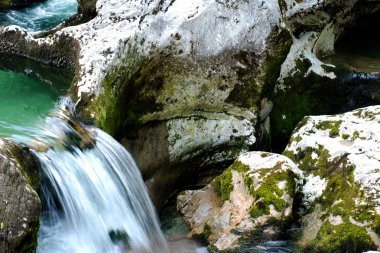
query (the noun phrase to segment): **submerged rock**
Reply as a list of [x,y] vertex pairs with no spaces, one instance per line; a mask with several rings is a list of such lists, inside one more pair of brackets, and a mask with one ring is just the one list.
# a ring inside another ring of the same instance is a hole
[[276,154],[261,152],[251,152],[239,156],[235,163],[228,168],[224,173],[215,179],[207,186],[200,190],[182,192],[177,198],[177,207],[191,230],[190,237],[202,237],[210,243],[211,250],[224,251],[234,250],[238,252],[244,248],[244,242],[248,239],[254,241],[256,237],[269,239],[278,237],[292,221],[292,214],[293,200],[296,190],[299,171],[293,162],[286,157]]
[[305,183],[302,190],[303,194],[304,216],[302,220],[303,226],[300,244],[304,249],[313,252],[361,252],[367,250],[380,249],[380,149],[380,106],[371,106],[343,114],[328,116],[319,116],[305,117],[299,124],[293,134],[290,142],[283,154],[292,159],[305,174]]
[[39,183],[39,171],[38,166],[30,152],[4,139],[0,139],[0,252],[15,252],[26,253],[35,252],[37,244],[37,234],[39,229],[40,209],[40,200],[36,192],[37,187]]

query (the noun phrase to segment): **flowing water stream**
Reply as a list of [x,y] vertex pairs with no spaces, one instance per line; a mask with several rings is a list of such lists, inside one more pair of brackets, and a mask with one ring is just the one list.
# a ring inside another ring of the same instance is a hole
[[[83,125],[74,119],[72,111],[72,102],[65,97],[54,110],[57,100],[67,89],[72,76],[64,71],[57,71],[26,60],[0,55],[0,87],[3,92],[0,95],[0,136],[9,137],[15,141],[31,147],[41,164],[43,172],[40,191],[43,206],[41,227],[38,240],[38,253],[115,253],[132,252],[136,253],[199,252],[207,252],[205,248],[197,248],[192,241],[187,241],[191,249],[187,251],[181,243],[170,249],[160,228],[156,214],[139,171],[131,156],[120,144],[107,134],[97,128]],[[77,12],[77,0],[49,0],[20,10],[0,12],[0,24],[5,25],[17,24],[31,31],[48,30]],[[248,247],[245,252],[260,252],[283,253],[292,252],[291,245],[285,241],[269,241],[257,246]],[[363,72],[376,72],[380,71],[379,56],[380,49],[376,43],[375,50],[366,56]],[[346,62],[352,62],[358,70],[362,70],[355,54],[349,51],[337,54]],[[184,236],[188,232],[180,221],[181,232]]]
[[38,253],[108,253],[129,251],[136,252],[167,252],[166,242],[160,228],[154,209],[139,171],[134,161],[124,148],[110,136],[95,127],[86,127],[71,118],[68,110],[57,109],[51,116],[46,118],[45,122],[28,133],[29,140],[22,140],[41,152],[35,152],[42,165],[44,177],[41,188],[41,193],[43,200],[42,226],[40,230],[38,249]]
[[42,222],[39,234],[37,252],[42,253],[91,253],[148,252],[169,252],[146,188],[136,164],[124,148],[110,136],[97,128],[84,126],[74,119],[72,112],[73,103],[67,98],[63,98],[57,106],[58,98],[67,91],[73,75],[63,70],[57,70],[20,58],[0,54],[0,87],[2,91],[0,95],[0,135],[32,148],[42,167],[42,178],[39,192],[43,204]]
[[77,0],[48,0],[43,2],[35,4],[29,7],[17,10],[4,11],[0,11],[0,25],[17,25],[22,27],[30,31],[38,31],[47,30],[53,28],[60,23],[77,12]]

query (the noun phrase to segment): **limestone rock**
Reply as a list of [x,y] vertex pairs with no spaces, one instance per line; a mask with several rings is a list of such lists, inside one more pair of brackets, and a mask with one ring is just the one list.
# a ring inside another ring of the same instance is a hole
[[40,209],[40,200],[35,190],[39,180],[39,174],[37,165],[32,155],[26,150],[20,149],[22,148],[5,140],[0,139],[0,252],[15,252],[26,253],[35,252],[37,244],[37,235],[39,227]]
[[302,246],[315,252],[361,252],[367,250],[380,249],[380,187],[378,183],[380,179],[380,123],[380,106],[371,106],[343,114],[328,116],[319,116],[305,117],[298,125],[284,154],[293,160],[304,173],[305,183],[302,190],[304,195],[303,204],[305,208],[303,222],[303,236],[300,242]]
[[347,28],[372,14],[377,18],[378,14],[373,14],[380,9],[380,1],[342,0],[307,0],[303,1],[283,0],[282,2],[283,26],[290,30],[293,42],[287,55],[281,66],[278,78],[273,85],[275,90],[268,97],[274,104],[271,116],[272,138],[275,146],[280,146],[279,153],[286,146],[288,139],[297,123],[306,115],[336,114],[362,107],[379,103],[379,99],[376,95],[377,91],[373,92],[372,83],[368,81],[358,81],[365,91],[357,91],[358,83],[354,80],[348,80],[347,76],[353,71],[348,68],[325,62],[324,57],[334,54],[336,42],[341,38]]
[[299,171],[292,161],[281,155],[262,152],[250,152],[240,156],[232,166],[203,189],[183,192],[177,198],[177,207],[191,230],[190,236],[202,236],[210,242],[210,246],[218,251],[237,250],[242,242],[249,236],[254,238],[255,233],[263,234],[269,238],[274,238],[283,232],[281,227],[292,219],[292,211],[293,199],[296,190]]
[[[0,30],[0,51],[32,57],[46,63],[68,67],[76,70],[76,77],[71,92],[77,102],[77,111],[84,120],[91,122],[122,140],[127,147],[138,146],[130,150],[135,157],[143,157],[142,153],[150,155],[137,161],[152,192],[158,195],[155,199],[156,204],[161,204],[170,193],[209,166],[235,159],[239,153],[246,151],[256,142],[255,129],[261,96],[262,82],[260,74],[266,59],[267,50],[273,46],[271,38],[276,34],[281,13],[277,0],[253,1],[178,0],[120,1],[98,0],[96,4],[96,17],[85,24],[61,29],[46,37],[38,38],[20,28],[8,27]],[[88,3],[92,9],[95,1],[81,1],[79,5],[80,11]],[[158,165],[155,157],[165,157]],[[151,153],[146,150],[158,150],[162,153]],[[170,173],[175,180],[166,177]]]
[[[271,0],[257,1],[177,0],[121,1],[98,0],[94,11],[94,1],[79,1],[79,12],[97,13],[89,22],[80,25],[58,29],[41,38],[18,27],[0,28],[0,51],[30,57],[49,64],[67,67],[76,71],[76,77],[70,92],[76,102],[76,111],[84,121],[95,124],[115,137],[125,145],[134,156],[150,189],[155,203],[159,207],[175,189],[197,180],[197,175],[228,161],[233,161],[240,153],[250,150],[259,136],[259,145],[269,145],[268,128],[272,125],[272,132],[284,132],[288,136],[305,111],[285,114],[278,108],[288,108],[286,103],[305,105],[287,94],[278,98],[267,97],[273,102],[273,109],[269,117],[260,105],[264,90],[280,90],[288,85],[280,81],[290,77],[301,83],[306,73],[322,75],[328,79],[335,76],[315,55],[329,53],[337,37],[335,33],[349,23],[344,17],[355,16],[358,0],[341,1],[314,1]],[[377,9],[366,8],[356,16],[364,15]],[[260,110],[266,118],[258,128]],[[278,119],[269,125],[271,118]]]

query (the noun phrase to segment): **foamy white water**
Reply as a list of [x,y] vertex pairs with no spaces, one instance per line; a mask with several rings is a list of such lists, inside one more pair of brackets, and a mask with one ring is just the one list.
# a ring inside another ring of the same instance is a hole
[[69,17],[73,15],[77,12],[77,0],[47,0],[47,1],[35,4],[31,7],[25,8],[18,10],[4,11],[0,12],[0,25],[17,25],[22,27],[30,31],[39,31],[51,29]]
[[43,204],[42,223],[39,236],[37,253],[106,253],[129,252],[168,252],[165,239],[161,231],[154,207],[151,202],[145,185],[134,161],[127,151],[115,140],[109,135],[94,127],[86,127],[71,118],[69,110],[59,110],[42,123],[38,128],[25,131],[27,137],[18,136],[18,140],[28,143],[37,150],[35,154],[40,160],[43,170],[43,176],[41,184],[41,196]]

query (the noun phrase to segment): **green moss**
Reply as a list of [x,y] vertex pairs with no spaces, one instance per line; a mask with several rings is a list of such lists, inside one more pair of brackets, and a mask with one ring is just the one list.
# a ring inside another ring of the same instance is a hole
[[237,161],[233,163],[230,167],[231,170],[234,170],[240,173],[242,173],[247,172],[250,168],[249,166],[239,161]]
[[248,175],[244,175],[244,183],[253,197],[254,194],[254,190],[253,179]]
[[219,176],[213,180],[212,185],[215,189],[216,193],[218,194],[221,199],[222,204],[223,203],[228,200],[229,200],[230,196],[230,193],[233,191],[234,187],[232,183],[232,174],[231,169],[228,169]]
[[[326,188],[326,190],[321,198],[318,199],[318,202],[321,203],[324,209],[330,209],[331,213],[336,216],[337,215],[345,216],[349,215],[354,217],[356,204],[354,200],[358,195],[358,190],[355,185],[354,181],[354,177],[352,168],[347,167],[339,171],[333,171],[334,176],[330,176]],[[339,200],[339,203],[334,205],[334,202]]]
[[351,141],[354,141],[359,138],[362,140],[366,140],[366,137],[360,137],[360,135],[358,131],[355,131],[353,134],[352,139],[351,137]]
[[342,134],[342,138],[345,140],[346,140],[351,136],[348,134]]
[[352,113],[356,116],[360,118],[374,120],[376,117],[377,115],[378,114],[367,110],[362,109],[358,109],[355,113]]
[[331,253],[340,252],[355,252],[360,253],[369,250],[375,250],[376,248],[370,237],[367,233],[365,228],[357,226],[348,222],[344,222],[343,224],[336,226],[331,225],[329,222],[325,222],[322,226],[315,240],[313,240],[309,249],[315,252]]
[[380,236],[380,215],[376,214],[375,213],[375,218],[374,216],[372,226],[375,233],[379,236]]
[[116,137],[121,134],[125,137],[131,138],[136,136],[141,125],[141,116],[162,109],[155,101],[155,93],[162,88],[162,72],[156,73],[158,68],[159,56],[146,59],[139,54],[138,49],[134,42],[129,41],[130,47],[127,55],[119,66],[108,73],[102,84],[103,90],[87,107],[87,115],[94,113],[95,117],[94,121],[95,125],[112,135]]
[[[325,147],[319,144],[317,148],[308,147],[302,150],[300,150],[296,153],[286,150],[282,154],[286,156],[296,163],[300,169],[306,172],[316,174],[314,175],[319,175],[323,178],[331,174],[331,170],[335,168],[329,161],[329,159],[331,156],[328,150],[324,148]],[[313,158],[313,153],[315,154],[315,158]]]
[[329,135],[330,137],[334,138],[338,136],[339,136],[339,129],[341,125],[342,121],[340,120],[338,121],[323,121],[319,122],[316,126],[317,129],[324,130],[330,130]]
[[100,128],[112,135],[115,135],[120,125],[121,118],[119,106],[119,97],[113,89],[113,85],[112,81],[116,77],[107,77],[103,82],[103,88],[104,88],[103,92],[99,94],[98,98],[95,101],[93,105],[95,107],[95,111],[96,117],[95,124]]
[[[276,169],[272,170],[264,169],[259,173],[262,173],[263,182],[261,182],[260,187],[251,192],[254,198],[254,206],[250,209],[250,214],[252,218],[256,218],[265,214],[266,215],[270,213],[270,205],[274,205],[273,206],[277,212],[283,212],[287,205],[286,201],[282,199],[284,191],[277,186],[278,182],[282,181],[286,181],[286,186],[285,190],[290,196],[294,196],[295,192],[293,181],[295,177],[294,173],[290,171],[284,171]],[[275,166],[282,166],[279,164]]]
[[262,216],[265,215],[269,214],[269,207],[262,206],[258,205],[254,205],[254,207],[253,205],[249,212],[251,217],[253,218],[257,218]]
[[295,136],[295,140],[298,144],[302,139],[303,138],[299,135],[298,134],[296,138]]
[[203,229],[204,236],[207,240],[210,236],[212,234],[210,224],[209,226],[206,222]]

